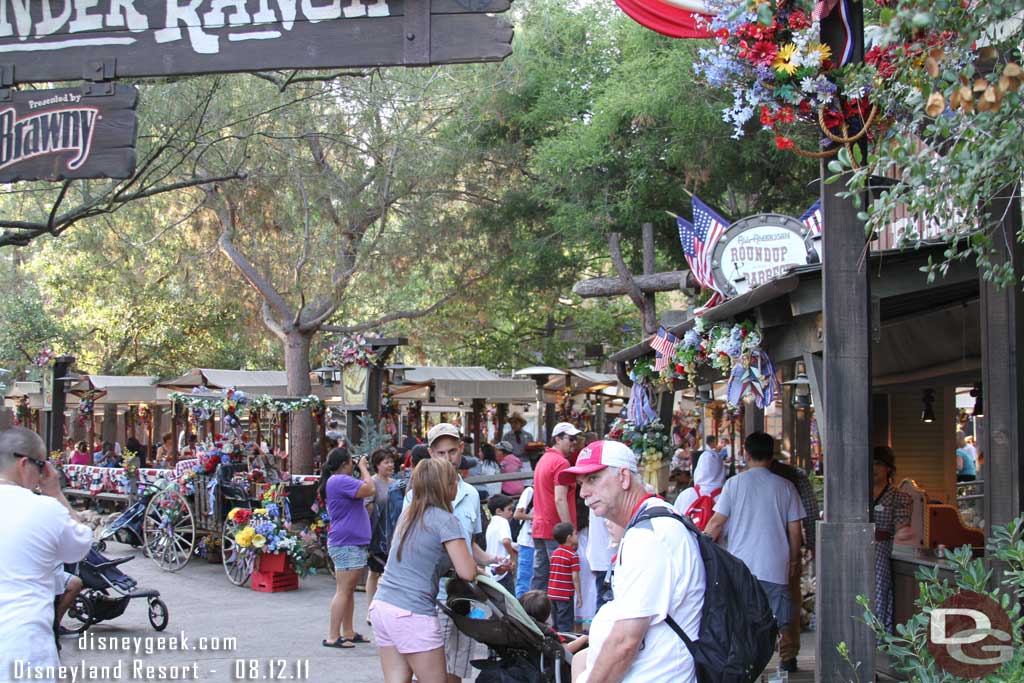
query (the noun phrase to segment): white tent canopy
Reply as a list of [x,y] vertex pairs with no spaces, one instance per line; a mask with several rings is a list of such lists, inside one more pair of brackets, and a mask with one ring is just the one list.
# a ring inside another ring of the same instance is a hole
[[493,403],[526,403],[536,400],[536,384],[531,380],[506,379],[483,367],[476,366],[464,367],[439,367],[421,366],[407,369],[405,373],[405,385],[396,389],[395,394],[402,399],[419,400],[426,400],[429,394],[429,387],[433,385],[435,401],[439,403],[450,403],[467,402],[477,399]]
[[87,375],[70,387],[68,391],[83,392],[91,390],[104,392],[103,396],[96,400],[96,404],[113,404],[117,405],[130,404],[167,402],[168,391],[160,388],[156,384],[158,378],[154,376],[131,376]]
[[[195,368],[181,376],[158,383],[158,386],[175,391],[189,392],[192,388],[202,386],[214,390],[228,389],[232,388],[250,394],[268,395],[274,398],[295,398],[287,390],[287,375],[286,371],[260,370],[239,370]],[[334,395],[330,389],[314,383],[311,393],[325,399]]]
[[555,376],[545,384],[544,391],[559,391],[565,388],[567,380],[570,384],[574,394],[585,393],[596,393],[608,387],[616,387],[619,379],[614,374],[602,373],[590,370],[574,369],[568,371],[568,375]]

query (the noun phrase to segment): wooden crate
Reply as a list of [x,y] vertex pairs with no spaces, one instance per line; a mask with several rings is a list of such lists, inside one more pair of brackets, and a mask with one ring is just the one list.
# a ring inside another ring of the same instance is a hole
[[298,575],[290,567],[288,572],[269,572],[257,571],[252,574],[251,583],[251,589],[258,592],[281,592],[297,590],[298,586]]

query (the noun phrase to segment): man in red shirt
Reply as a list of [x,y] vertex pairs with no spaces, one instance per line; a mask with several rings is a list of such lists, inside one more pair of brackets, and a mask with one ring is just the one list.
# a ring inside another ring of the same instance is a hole
[[552,533],[556,524],[562,522],[570,523],[576,529],[575,480],[567,485],[558,485],[558,474],[570,466],[568,458],[575,449],[575,439],[581,432],[569,422],[557,423],[552,431],[553,442],[539,461],[534,472],[534,505],[533,536],[535,544],[534,571],[530,589],[547,591],[548,587],[550,556],[559,546]]

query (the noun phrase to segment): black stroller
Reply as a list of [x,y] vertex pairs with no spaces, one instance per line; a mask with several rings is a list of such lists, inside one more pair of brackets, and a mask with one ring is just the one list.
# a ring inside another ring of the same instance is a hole
[[106,552],[106,540],[112,538],[116,541],[135,547],[143,547],[143,522],[148,504],[152,498],[160,489],[155,486],[148,486],[144,491],[137,502],[126,509],[116,520],[100,529],[97,538],[96,547],[99,552]]
[[146,599],[148,606],[148,617],[151,625],[157,631],[165,630],[169,619],[168,609],[157,590],[136,590],[137,582],[119,570],[118,566],[133,559],[129,557],[110,559],[102,555],[95,546],[80,563],[65,565],[65,570],[79,577],[85,585],[60,624],[67,632],[82,633],[93,624],[117,618],[124,613],[130,601],[134,599]]
[[490,659],[473,661],[473,665],[481,671],[477,682],[558,683],[571,681],[571,669],[562,644],[552,631],[541,628],[523,609],[519,602],[499,584],[489,577],[479,576],[475,585],[456,578],[447,583],[448,600],[441,607],[461,632],[486,645],[491,649]]

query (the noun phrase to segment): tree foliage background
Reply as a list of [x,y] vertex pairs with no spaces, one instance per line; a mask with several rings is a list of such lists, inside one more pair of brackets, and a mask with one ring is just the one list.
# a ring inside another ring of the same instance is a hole
[[[359,152],[337,163],[346,173],[386,162],[392,139],[371,150],[373,133],[399,121],[433,122],[429,129],[414,124],[413,154],[400,179],[416,188],[375,219],[370,240],[360,246],[361,265],[327,324],[344,328],[394,312],[421,310],[445,297],[454,284],[460,292],[426,317],[388,322],[377,330],[410,337],[405,361],[484,365],[505,370],[536,362],[560,365],[582,361],[584,343],[603,343],[612,350],[639,338],[638,317],[626,298],[582,301],[569,293],[576,280],[611,273],[606,234],[621,231],[631,267],[639,272],[640,225],[651,221],[656,227],[659,270],[685,268],[674,223],[665,210],[689,216],[689,190],[734,218],[759,210],[802,211],[813,199],[816,167],[757,138],[737,146],[719,115],[724,96],[695,84],[692,66],[698,42],[666,39],[637,25],[608,3],[577,7],[541,0],[517,6],[514,53],[505,63],[410,71],[384,70],[358,75],[305,74],[286,85],[283,73],[200,78],[141,84],[140,178],[129,183],[76,182],[64,187],[35,182],[11,186],[0,198],[4,241],[20,236],[27,245],[3,250],[2,284],[20,295],[0,306],[0,355],[9,369],[22,369],[43,345],[78,355],[81,368],[96,372],[170,375],[194,366],[268,368],[284,366],[281,345],[262,323],[263,300],[216,247],[222,231],[210,204],[211,187],[238,204],[245,226],[239,239],[249,257],[301,303],[316,297],[289,288],[310,218],[316,235],[309,252],[321,261],[303,268],[311,290],[330,288],[334,247],[346,232],[326,214],[369,210],[336,182],[316,178],[318,160],[308,134],[327,134]],[[683,294],[659,295],[659,309],[688,305]],[[26,226],[42,227],[41,236],[29,240]]]

